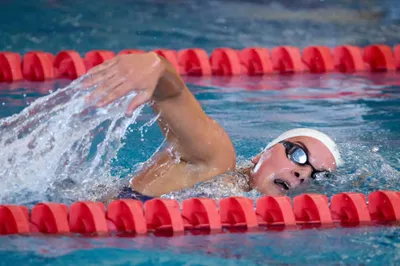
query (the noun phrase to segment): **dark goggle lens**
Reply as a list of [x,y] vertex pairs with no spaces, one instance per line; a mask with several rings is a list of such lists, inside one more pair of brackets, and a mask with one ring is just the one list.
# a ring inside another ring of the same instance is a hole
[[299,147],[294,147],[289,153],[292,160],[297,163],[302,165],[306,163],[308,159],[307,155],[305,151]]

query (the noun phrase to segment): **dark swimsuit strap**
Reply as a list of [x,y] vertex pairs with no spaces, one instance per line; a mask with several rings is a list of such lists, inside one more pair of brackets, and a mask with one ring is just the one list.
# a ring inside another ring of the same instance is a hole
[[143,202],[153,199],[155,197],[144,195],[134,190],[130,187],[123,187],[119,194],[117,198],[120,199],[130,199],[139,200]]

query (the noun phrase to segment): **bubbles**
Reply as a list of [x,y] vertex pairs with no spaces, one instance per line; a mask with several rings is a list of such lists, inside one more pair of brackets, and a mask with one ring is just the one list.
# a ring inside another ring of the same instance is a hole
[[[174,199],[180,202],[188,198],[199,197],[204,197],[214,199],[218,202],[220,199],[233,196],[239,196],[251,198],[255,201],[255,200],[261,196],[261,194],[255,190],[251,190],[249,186],[249,181],[248,176],[244,174],[240,170],[236,171],[231,171],[221,175],[217,176],[212,179],[208,181],[196,183],[193,187],[183,189],[179,191],[175,191],[161,196],[161,198]],[[244,169],[253,166],[248,160],[239,160],[237,164],[239,169]]]
[[[67,87],[35,101],[19,114],[0,120],[0,188],[0,203],[30,204],[41,201],[55,201],[68,203],[78,200],[97,200],[114,194],[121,182],[127,183],[129,179],[121,180],[120,175],[125,176],[139,170],[144,166],[152,163],[151,157],[165,145],[167,139],[158,137],[169,130],[165,127],[160,128],[160,132],[152,131],[159,116],[146,119],[140,109],[130,118],[124,116],[125,107],[134,94],[102,109],[94,109],[82,99],[94,88],[83,89],[80,80]],[[346,163],[333,175],[326,177],[319,176],[307,190],[294,191],[289,194],[314,192],[329,195],[345,191],[368,193],[380,189],[398,190],[400,155],[397,148],[399,143],[397,122],[398,112],[398,87],[376,89],[379,95],[390,92],[393,100],[367,99],[342,99],[336,106],[325,100],[279,100],[272,95],[282,95],[287,91],[228,91],[228,87],[221,93],[211,93],[203,98],[197,95],[208,114],[225,128],[234,142],[240,166],[261,151],[273,137],[291,128],[311,126],[327,132],[337,140]],[[227,174],[185,190],[162,196],[182,200],[189,197],[203,196],[218,199],[228,196],[246,196],[256,200],[260,195],[257,191],[244,192],[241,184],[226,183]],[[172,149],[168,152],[175,164],[180,162],[179,153]],[[338,86],[348,79],[335,77],[326,80]],[[308,89],[298,89],[295,96],[304,95]],[[360,90],[363,95],[372,93],[369,89]],[[246,101],[256,95],[261,101]],[[22,103],[7,101],[7,107]],[[232,173],[239,183],[244,179]],[[158,140],[163,141],[156,150],[154,143],[159,144]],[[140,112],[143,121],[136,121]],[[124,139],[127,132],[131,133],[128,140]],[[201,87],[208,92],[213,87]],[[120,150],[123,140],[126,148]],[[146,122],[143,126],[138,126],[139,122]],[[235,87],[244,87],[241,82]],[[137,140],[131,136],[139,135]],[[329,89],[320,89],[323,93]],[[331,90],[340,92],[339,88]],[[208,100],[215,96],[216,100]]]
[[308,192],[314,192],[326,194],[330,196],[337,193],[350,191],[368,194],[377,190],[396,190],[398,187],[398,181],[400,177],[400,173],[397,169],[390,165],[386,158],[377,152],[373,151],[378,147],[374,146],[372,147],[367,143],[349,143],[351,142],[341,145],[341,150],[343,154],[343,157],[347,158],[345,165],[332,174],[327,177],[319,177],[312,183]]
[[131,94],[101,109],[96,109],[89,103],[84,100],[84,96],[95,88],[82,88],[83,77],[66,87],[33,102],[20,113],[0,120],[0,145],[2,149],[0,153],[0,203],[32,204],[41,201],[52,201],[68,203],[79,200],[97,200],[119,186],[120,181],[119,176],[110,176],[110,164],[122,145],[121,140],[124,136],[129,125],[133,124],[141,111],[141,107],[136,110],[132,117],[123,116],[129,102],[135,95]]

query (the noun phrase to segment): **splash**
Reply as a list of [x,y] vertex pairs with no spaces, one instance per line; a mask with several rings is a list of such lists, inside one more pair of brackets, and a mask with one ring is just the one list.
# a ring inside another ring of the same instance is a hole
[[[398,190],[398,181],[400,177],[400,171],[393,166],[383,154],[379,153],[379,149],[367,142],[368,143],[343,143],[341,146],[341,150],[344,158],[347,158],[345,165],[337,170],[335,173],[327,178],[317,178],[306,191],[308,192],[325,194],[328,196],[343,192],[356,192],[363,193],[367,195],[372,192],[378,190]],[[382,143],[383,146],[388,144]]]
[[[251,198],[255,202],[261,195],[259,192],[253,189],[249,191],[249,181],[247,175],[241,174],[240,170],[230,171],[225,174],[219,175],[208,181],[200,182],[194,185],[194,187],[186,188],[179,191],[175,191],[161,196],[161,198],[172,199],[182,203],[185,199],[197,197],[202,197],[214,199],[218,202],[222,199],[227,197],[238,196]],[[254,165],[248,160],[237,157],[237,169],[245,169]]]
[[97,200],[110,192],[110,188],[116,188],[122,180],[118,177],[110,174],[112,160],[116,158],[117,152],[123,145],[122,141],[129,125],[134,124],[143,107],[138,108],[131,117],[125,117],[124,112],[129,103],[135,95],[134,93],[124,97],[103,108],[94,108],[92,103],[85,101],[84,97],[97,87],[87,88],[83,87],[85,76],[73,82],[68,86],[46,96],[38,99],[20,113],[0,120],[0,185],[0,203],[6,203],[31,204],[42,201],[52,201],[68,203],[78,200]]

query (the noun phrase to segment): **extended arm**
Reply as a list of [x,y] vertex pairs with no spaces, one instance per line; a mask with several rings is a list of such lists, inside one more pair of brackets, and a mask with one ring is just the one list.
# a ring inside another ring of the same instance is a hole
[[[160,113],[159,124],[168,141],[167,148],[154,156],[150,162],[132,181],[132,186],[140,192],[148,195],[157,196],[176,190],[192,186],[198,182],[208,180],[215,176],[235,167],[236,158],[234,148],[228,135],[218,123],[205,114],[200,104],[189,90],[180,76],[169,62],[154,53],[138,55],[130,55],[120,58],[120,62],[109,63],[108,71],[114,72],[113,81],[107,81],[94,92],[92,98],[101,95],[105,95],[99,102],[99,107],[107,104],[132,91],[139,92],[130,105],[127,111],[129,115],[138,106],[149,101],[154,101],[153,108],[155,112]],[[125,81],[114,89],[110,89],[110,84],[118,84],[122,76]],[[105,69],[98,68],[94,72],[94,76]]]

